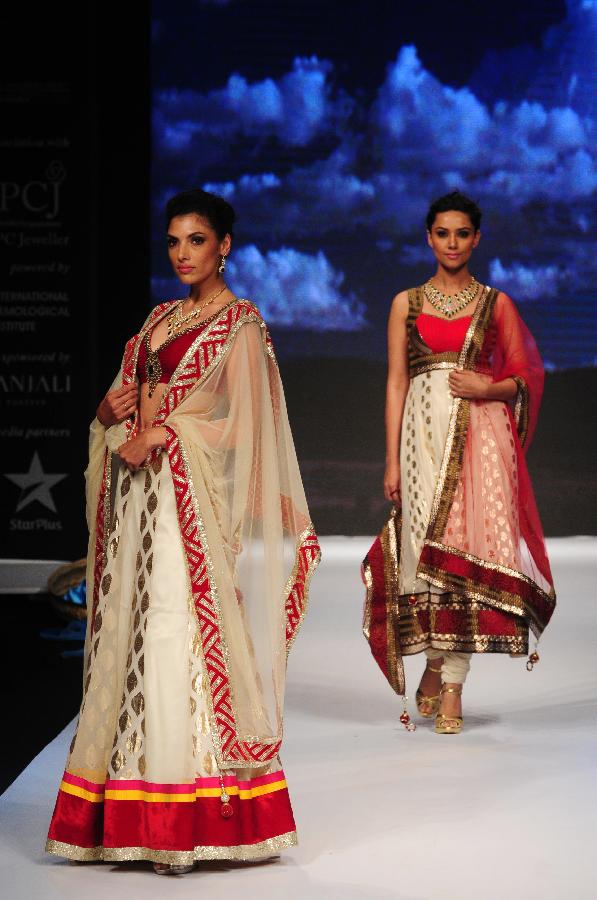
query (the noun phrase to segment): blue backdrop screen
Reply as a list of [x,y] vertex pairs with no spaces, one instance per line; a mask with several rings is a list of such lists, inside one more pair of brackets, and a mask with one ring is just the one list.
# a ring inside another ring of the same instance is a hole
[[235,293],[255,300],[272,327],[281,357],[380,357],[385,347],[385,324],[392,295],[425,279],[434,271],[422,224],[429,201],[451,189],[461,188],[479,202],[483,211],[482,240],[473,269],[479,278],[510,293],[538,340],[548,369],[595,366],[597,315],[594,290],[597,267],[593,230],[597,202],[597,75],[597,3],[586,0],[498,5],[427,3],[420,8],[394,3],[290,2],[276,5],[246,0],[189,3],[183,9],[155,0],[153,24],[153,296],[156,301],[182,294],[165,256],[163,204],[176,191],[198,185],[227,197],[238,213],[238,229],[227,275]]

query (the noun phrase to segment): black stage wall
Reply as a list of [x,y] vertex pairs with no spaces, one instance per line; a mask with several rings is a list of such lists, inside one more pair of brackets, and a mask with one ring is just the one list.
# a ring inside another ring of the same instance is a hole
[[101,393],[114,377],[125,340],[138,326],[148,307],[149,155],[149,13],[142,3],[133,9],[110,2],[29,9],[5,3],[0,20],[3,37],[0,102],[0,446],[3,452],[0,485],[0,556],[5,558],[73,559],[86,553],[83,486],[88,426]]

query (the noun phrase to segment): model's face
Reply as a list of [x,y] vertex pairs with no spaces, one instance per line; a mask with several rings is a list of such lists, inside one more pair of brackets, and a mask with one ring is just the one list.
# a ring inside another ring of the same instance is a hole
[[478,245],[481,235],[480,231],[475,231],[471,221],[467,214],[457,211],[448,211],[437,214],[430,231],[427,232],[428,242],[433,251],[438,263],[448,270],[458,270],[467,264],[474,248]]
[[175,217],[170,221],[167,236],[167,244],[169,257],[174,270],[182,282],[188,285],[199,284],[216,276],[222,255],[227,255],[230,249],[230,236],[226,235],[223,240],[219,239],[208,221],[195,213]]

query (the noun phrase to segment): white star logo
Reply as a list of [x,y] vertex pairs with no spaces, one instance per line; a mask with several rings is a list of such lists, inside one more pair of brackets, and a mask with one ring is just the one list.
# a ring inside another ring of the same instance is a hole
[[23,474],[7,473],[3,476],[21,488],[21,493],[15,511],[19,512],[36,500],[53,512],[57,511],[50,489],[63,479],[67,477],[67,473],[63,474],[49,474],[44,472],[38,453],[34,452],[28,472]]

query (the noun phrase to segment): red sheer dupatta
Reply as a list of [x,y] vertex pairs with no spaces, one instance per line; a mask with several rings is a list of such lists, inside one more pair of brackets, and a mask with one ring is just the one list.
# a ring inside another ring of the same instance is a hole
[[506,295],[491,290],[477,308],[458,362],[462,367],[486,373],[494,382],[510,376],[517,381],[518,391],[513,414],[507,404],[497,401],[455,399],[452,409],[450,431],[432,513],[420,559],[419,574],[438,588],[457,592],[507,613],[523,618],[536,636],[540,635],[551,617],[556,601],[543,533],[523,450],[529,444],[537,419],[543,385],[543,369],[536,345],[512,302]]
[[553,582],[545,545],[543,531],[527,466],[524,457],[527,453],[536,428],[544,388],[544,368],[535,340],[523,321],[511,299],[503,293],[497,296],[493,317],[497,333],[497,337],[493,358],[493,377],[494,383],[511,376],[517,383],[518,391],[514,406],[514,415],[518,438],[515,442],[518,474],[518,508],[521,536],[526,543],[541,575],[553,588]]
[[502,293],[497,296],[493,313],[493,326],[496,340],[493,353],[492,368],[494,383],[511,376],[517,383],[518,389],[514,412],[520,444],[527,451],[536,427],[543,392],[544,378],[544,369],[534,338],[524,323],[511,299]]

